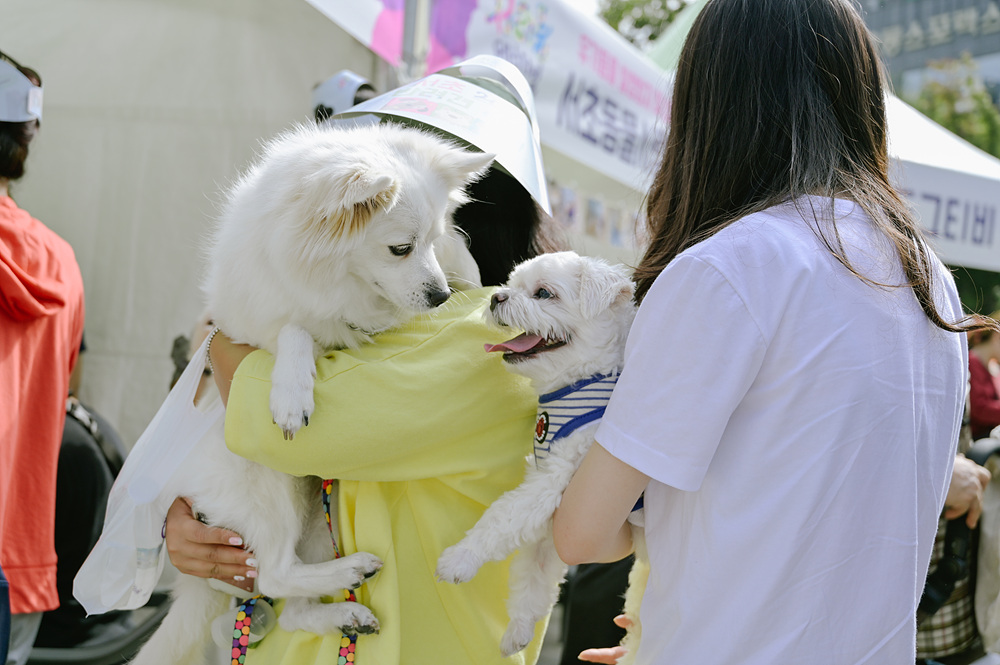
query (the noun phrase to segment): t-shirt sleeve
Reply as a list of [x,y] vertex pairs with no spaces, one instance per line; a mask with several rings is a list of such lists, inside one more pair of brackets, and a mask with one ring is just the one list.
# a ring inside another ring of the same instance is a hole
[[765,338],[740,294],[716,268],[699,258],[683,255],[677,258],[660,274],[642,302],[628,338],[624,367],[595,438],[599,444],[619,459],[656,480],[682,490],[695,491],[700,486],[730,418],[758,374],[766,348]]

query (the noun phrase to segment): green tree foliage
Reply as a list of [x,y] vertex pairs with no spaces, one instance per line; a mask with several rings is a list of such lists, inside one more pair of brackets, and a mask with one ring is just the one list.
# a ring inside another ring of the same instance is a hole
[[953,274],[962,304],[966,311],[988,315],[1000,309],[1000,273],[969,268],[950,266]]
[[994,102],[980,77],[976,63],[966,53],[962,58],[937,61],[928,64],[932,74],[911,104],[923,113],[957,135],[988,153],[1000,157],[1000,110]]
[[[945,128],[988,153],[1000,158],[1000,110],[983,84],[975,62],[966,54],[962,58],[937,61],[929,64],[932,73],[915,98],[906,101]],[[988,314],[1000,309],[1000,273],[952,266],[962,303],[968,311]]]
[[601,0],[599,14],[602,19],[623,36],[638,47],[643,48],[656,39],[686,5],[689,0]]

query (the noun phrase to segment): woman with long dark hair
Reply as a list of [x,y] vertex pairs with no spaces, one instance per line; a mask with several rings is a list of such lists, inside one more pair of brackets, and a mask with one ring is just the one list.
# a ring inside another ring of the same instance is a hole
[[978,324],[965,322],[951,276],[926,245],[910,212],[890,183],[882,70],[873,41],[855,7],[846,0],[709,0],[696,20],[681,54],[665,151],[648,199],[649,246],[635,274],[640,309],[629,338],[624,369],[593,446],[555,514],[556,546],[567,563],[616,560],[633,549],[626,518],[642,492],[651,570],[640,613],[643,628],[636,661],[644,664],[913,663],[915,615],[955,455],[967,379],[963,331]]

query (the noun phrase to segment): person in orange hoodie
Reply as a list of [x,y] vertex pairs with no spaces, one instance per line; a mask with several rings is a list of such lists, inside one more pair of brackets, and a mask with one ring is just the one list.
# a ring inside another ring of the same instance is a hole
[[23,176],[28,146],[40,127],[42,82],[37,73],[0,52],[0,406],[0,565],[9,582],[10,636],[6,665],[19,665],[27,660],[44,611],[58,607],[54,532],[57,460],[63,431],[70,376],[80,348],[84,319],[84,291],[80,270],[70,245],[17,205],[8,192],[9,183]]

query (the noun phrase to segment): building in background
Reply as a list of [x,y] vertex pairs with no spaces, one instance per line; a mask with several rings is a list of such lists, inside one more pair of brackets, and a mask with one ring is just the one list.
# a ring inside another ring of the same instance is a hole
[[882,51],[898,95],[910,99],[918,94],[925,81],[936,76],[936,70],[927,66],[929,62],[959,58],[966,52],[972,57],[995,103],[1000,102],[1000,0],[862,0],[868,25],[880,40]]

